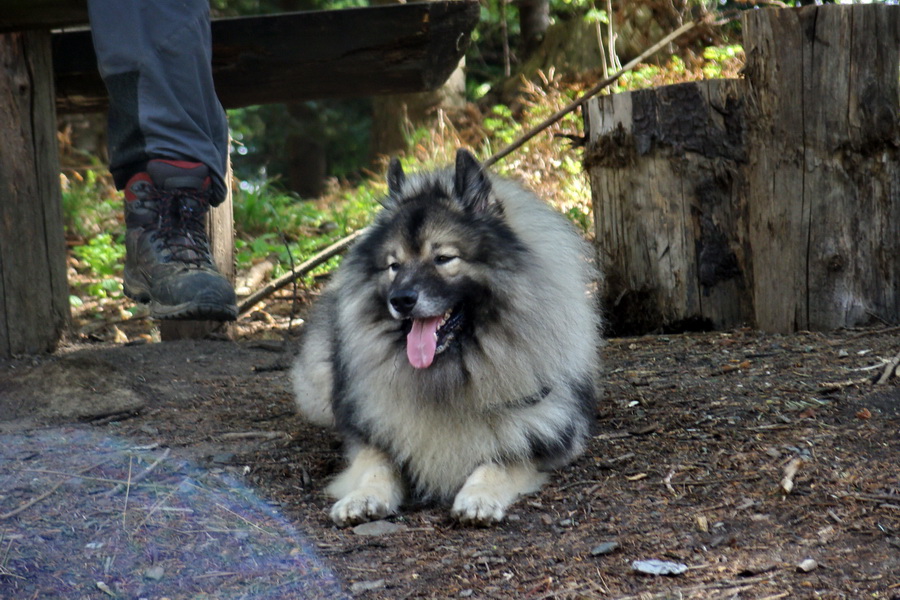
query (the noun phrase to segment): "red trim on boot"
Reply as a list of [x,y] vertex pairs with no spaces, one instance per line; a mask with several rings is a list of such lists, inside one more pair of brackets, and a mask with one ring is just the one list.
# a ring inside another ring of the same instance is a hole
[[[205,163],[186,161],[167,159],[152,159],[149,163],[160,162],[173,166],[180,169],[189,170],[199,167],[206,167]],[[212,184],[211,176],[207,175],[203,180],[201,189],[206,190],[210,188]]]
[[154,159],[150,162],[162,162],[179,168],[186,169],[191,169],[195,168],[199,166],[203,166],[203,163],[197,162],[184,161],[165,159]]
[[126,202],[132,202],[137,199],[137,197],[133,190],[133,187],[140,182],[145,182],[152,186],[153,182],[150,176],[147,172],[140,172],[131,177],[124,188],[125,198]]

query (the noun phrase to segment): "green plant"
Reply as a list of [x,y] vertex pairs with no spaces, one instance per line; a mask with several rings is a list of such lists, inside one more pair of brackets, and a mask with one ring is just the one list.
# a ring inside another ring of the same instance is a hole
[[[303,201],[293,196],[282,194],[268,185],[237,194],[235,201],[235,221],[237,232],[235,243],[237,268],[244,269],[265,258],[275,258],[274,276],[282,275],[312,256],[324,247],[367,224],[377,205],[377,200],[384,192],[384,184],[365,181],[355,189],[348,190],[326,203]],[[334,268],[340,262],[338,258],[315,270],[310,277]]]
[[118,228],[122,213],[122,200],[112,183],[111,178],[106,168],[96,168],[81,172],[77,171],[61,174],[61,183],[63,220],[66,231],[70,236],[87,237]]
[[743,65],[743,47],[738,44],[723,46],[711,46],[704,49],[703,56],[705,63],[702,68],[703,73],[706,78],[711,79],[735,76],[736,72]]
[[84,270],[91,276],[83,286],[87,295],[98,298],[117,297],[122,294],[122,285],[120,281],[122,270],[122,261],[125,255],[125,247],[121,240],[114,239],[110,233],[104,233],[91,238],[86,244],[73,247],[72,252],[80,261]]

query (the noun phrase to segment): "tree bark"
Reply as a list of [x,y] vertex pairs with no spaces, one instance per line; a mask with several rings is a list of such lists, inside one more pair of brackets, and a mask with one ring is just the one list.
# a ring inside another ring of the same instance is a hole
[[542,42],[550,24],[549,5],[549,0],[518,0],[520,30],[522,37],[523,55],[526,59]]
[[0,213],[0,356],[52,351],[69,325],[70,318],[65,263],[65,248],[59,180],[59,170],[49,32],[37,31],[0,35]]
[[767,331],[828,330],[872,322],[900,322],[900,85],[900,6],[857,5],[750,11],[744,16],[745,80],[685,84],[597,99],[589,105],[589,157],[600,258],[609,274],[607,300],[612,318],[639,332],[699,321],[707,327],[728,328],[745,321]]
[[900,67],[900,7],[883,5],[814,7],[749,15],[745,20],[746,73],[754,88],[755,125],[749,143],[759,149],[748,187],[748,204],[755,268],[754,296],[758,297],[757,316],[760,326],[770,330],[827,329],[856,325],[875,318],[895,322],[900,321],[900,147],[898,71]]

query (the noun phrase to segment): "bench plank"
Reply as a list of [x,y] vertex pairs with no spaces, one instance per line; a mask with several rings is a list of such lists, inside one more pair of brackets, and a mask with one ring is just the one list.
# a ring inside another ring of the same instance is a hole
[[[214,20],[212,24],[213,44],[213,70],[218,96],[226,108],[330,97],[354,97],[433,90],[442,85],[457,66],[468,45],[471,32],[477,22],[480,11],[478,3],[471,0],[406,4],[328,11],[318,11]],[[107,105],[106,92],[98,72],[89,30],[53,33],[53,53],[58,113],[103,111]]]
[[48,30],[68,26],[82,25],[88,22],[87,0],[0,0],[0,33],[35,29]]

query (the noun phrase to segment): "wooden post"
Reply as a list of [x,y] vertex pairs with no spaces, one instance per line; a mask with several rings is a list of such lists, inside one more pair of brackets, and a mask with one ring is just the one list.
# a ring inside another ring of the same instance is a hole
[[773,11],[751,11],[745,18],[746,75],[752,87],[753,125],[749,138],[753,163],[748,171],[747,203],[754,268],[754,294],[757,326],[768,331],[823,330],[858,325],[874,319],[900,323],[900,99],[900,6],[874,5],[832,6]]
[[49,31],[0,34],[0,180],[0,357],[53,350],[68,326],[70,318],[65,263],[65,249],[61,202],[53,78]]
[[744,270],[744,240],[739,236],[741,215],[737,183],[741,177],[739,166],[745,162],[743,88],[742,81],[721,80],[708,82],[688,83],[604,97],[590,103],[586,116],[592,140],[586,160],[592,183],[596,232],[606,281],[607,312],[611,330],[620,333],[642,333],[660,328],[703,329],[734,327],[752,317]]
[[591,176],[600,260],[608,275],[606,302],[611,321],[622,333],[691,327],[729,328],[744,322],[768,331],[825,330],[873,321],[900,322],[900,143],[898,73],[900,65],[900,6],[857,5],[750,11],[744,16],[745,80],[698,82],[600,98],[589,103],[587,114],[590,143],[586,162]]

